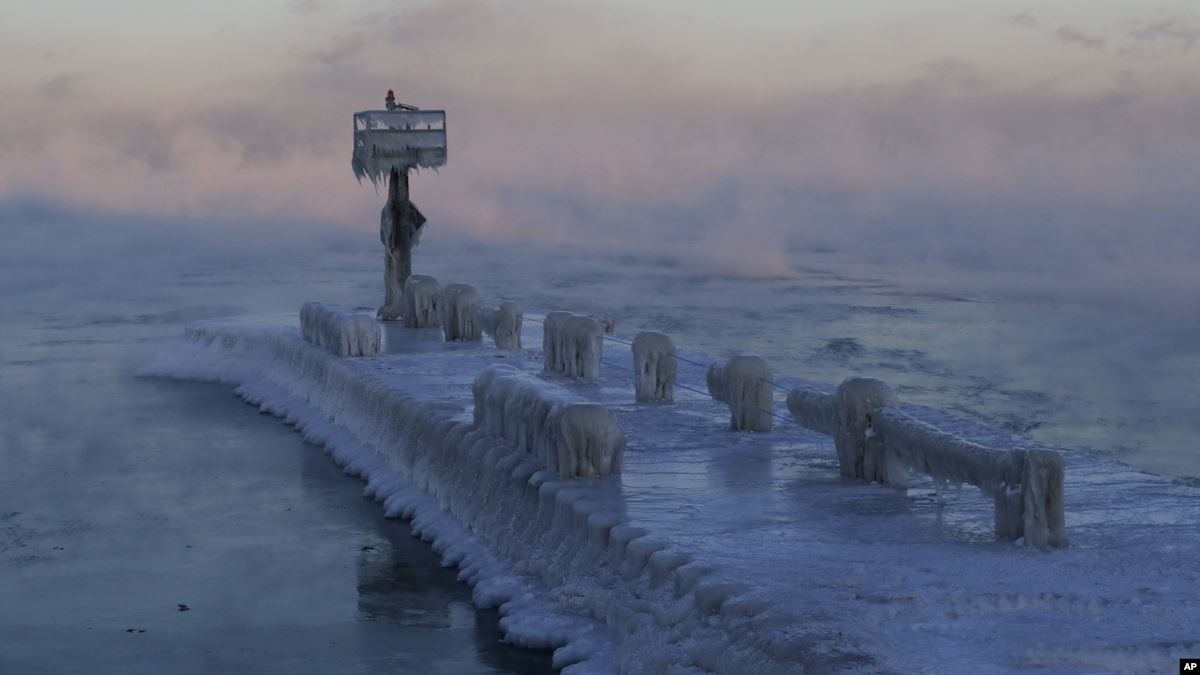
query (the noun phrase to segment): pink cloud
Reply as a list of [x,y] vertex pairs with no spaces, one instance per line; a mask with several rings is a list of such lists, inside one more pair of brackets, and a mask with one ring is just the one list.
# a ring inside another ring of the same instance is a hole
[[414,198],[431,220],[431,234],[461,232],[508,239],[668,242],[694,256],[727,265],[756,250],[751,267],[778,271],[789,243],[871,250],[890,236],[912,251],[991,249],[1016,256],[1033,242],[1052,240],[1063,255],[1078,243],[1140,245],[1116,224],[1136,213],[1143,232],[1169,233],[1172,223],[1197,212],[1194,121],[1200,113],[1200,95],[1170,78],[1129,77],[1098,88],[1028,87],[964,59],[943,58],[906,67],[907,78],[866,86],[820,86],[798,80],[781,87],[762,76],[762,51],[721,50],[722,60],[646,36],[642,28],[578,6],[497,7],[487,2],[464,0],[390,12],[340,30],[313,50],[314,60],[293,60],[284,68],[210,81],[192,97],[151,106],[135,100],[94,99],[85,113],[49,103],[35,85],[24,102],[5,102],[0,121],[0,193],[49,193],[89,208],[128,209],[167,214],[321,219],[370,235],[376,227],[382,196],[354,181],[349,168],[351,111],[378,105],[386,89],[394,87],[404,101],[449,110],[450,163],[443,171],[414,177]]

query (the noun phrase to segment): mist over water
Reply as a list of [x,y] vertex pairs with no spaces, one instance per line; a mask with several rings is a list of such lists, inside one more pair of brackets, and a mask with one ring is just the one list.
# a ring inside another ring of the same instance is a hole
[[[684,348],[718,357],[748,351],[766,357],[778,373],[834,384],[851,375],[877,376],[895,386],[906,400],[941,408],[1052,443],[1104,453],[1160,474],[1200,476],[1200,455],[1192,441],[1200,430],[1195,382],[1200,380],[1200,308],[1131,286],[1113,294],[1093,285],[1081,292],[1078,280],[1085,271],[1036,272],[1028,258],[951,263],[928,260],[892,260],[830,248],[815,250],[781,244],[765,248],[731,240],[715,255],[706,244],[645,249],[636,242],[586,239],[578,243],[501,242],[440,231],[431,225],[414,257],[416,270],[449,282],[474,283],[488,300],[516,299],[528,310],[577,309],[611,315],[626,336],[644,328],[667,332]],[[2,301],[19,315],[27,299],[99,321],[124,314],[143,315],[148,303],[177,309],[149,320],[170,334],[186,320],[207,316],[290,310],[309,298],[373,308],[381,301],[382,254],[373,233],[348,231],[312,223],[173,223],[112,217],[101,220],[32,203],[1,214],[11,245],[0,252]]]
[[1193,445],[1200,423],[1191,413],[1200,402],[1194,383],[1200,379],[1200,319],[1188,311],[1076,293],[1035,278],[1016,260],[1012,269],[946,269],[926,275],[894,264],[856,260],[840,252],[785,251],[791,266],[785,274],[770,266],[754,274],[687,255],[649,255],[617,250],[588,251],[569,246],[524,247],[452,242],[432,238],[417,257],[417,270],[444,280],[477,284],[487,297],[517,300],[527,308],[587,310],[618,318],[619,332],[629,336],[642,329],[668,332],[682,348],[719,357],[752,352],[765,357],[779,374],[834,384],[851,375],[876,376],[892,384],[906,401],[936,407],[1046,442],[1105,454],[1153,472],[1177,476],[1200,476],[1200,454]]

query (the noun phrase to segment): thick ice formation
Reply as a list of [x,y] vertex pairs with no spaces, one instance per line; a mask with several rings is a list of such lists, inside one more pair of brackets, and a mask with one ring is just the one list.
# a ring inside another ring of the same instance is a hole
[[1027,545],[1039,548],[1066,548],[1069,544],[1065,523],[1065,502],[1064,497],[1065,463],[1061,453],[1043,450],[1027,450],[1023,453],[1024,461],[1021,486],[1023,495],[1023,536]]
[[439,309],[441,300],[442,290],[437,280],[431,276],[414,274],[409,276],[403,287],[404,326],[411,328],[435,328],[441,325],[441,321]]
[[406,110],[386,111],[361,111],[354,114],[354,150],[352,156],[352,168],[359,181],[366,179],[377,185],[385,181],[392,171],[406,171],[419,168],[436,168],[445,165],[447,156],[446,118],[443,110]]
[[401,302],[386,304],[378,309],[376,313],[376,317],[385,321],[397,321],[403,318],[404,315],[402,297],[402,289],[400,294]]
[[[945,491],[941,506],[932,498],[934,485],[918,476],[907,492],[838,483],[830,442],[793,425],[777,425],[776,434],[713,434],[724,422],[724,407],[682,391],[672,406],[628,406],[629,373],[605,367],[600,386],[554,379],[560,388],[609,406],[629,438],[618,477],[561,480],[530,452],[515,449],[471,421],[471,378],[496,360],[496,350],[430,343],[412,331],[413,350],[397,342],[376,359],[343,359],[297,339],[296,330],[253,323],[208,322],[150,370],[156,374],[233,382],[243,397],[295,425],[305,438],[326,446],[339,464],[367,481],[367,495],[384,502],[386,514],[411,518],[412,526],[472,587],[478,605],[499,608],[507,641],[555,650],[555,664],[572,672],[785,673],[808,672],[939,672],[968,660],[990,672],[1141,672],[1147,663],[1173,663],[1198,648],[1189,599],[1200,578],[1195,565],[1200,504],[1197,487],[1145,474],[1085,453],[1068,454],[1073,476],[1064,487],[1071,502],[1072,548],[1046,556],[988,541],[993,504],[970,491]],[[902,412],[951,433],[998,447],[1034,448],[1033,442],[914,405]],[[893,408],[876,410],[873,432],[886,440]],[[529,360],[508,355],[502,361],[530,369]],[[1028,471],[1053,474],[1036,457]],[[612,359],[631,366],[631,353],[619,351]],[[681,366],[680,386],[692,373]]]
[[496,347],[503,350],[521,350],[521,335],[523,323],[523,312],[519,303],[511,302],[504,302],[497,308],[491,308],[483,310],[481,320],[484,333],[492,336],[495,342]]
[[723,365],[712,364],[706,374],[709,393],[715,400],[728,403],[731,413],[730,429],[736,431],[770,431],[772,427],[772,417],[773,395],[771,387],[772,372],[764,360],[756,356],[735,356]]
[[530,453],[544,460],[556,452],[549,444],[551,439],[546,427],[548,415],[556,409],[582,400],[550,384],[511,366],[497,364],[482,370],[473,381],[474,418],[477,426],[486,430],[489,434],[503,438],[514,448]]
[[678,367],[675,345],[669,336],[654,332],[640,332],[633,339],[631,348],[633,353],[636,401],[640,402],[673,401],[673,389],[676,379]]
[[804,427],[833,437],[837,424],[837,418],[836,395],[809,385],[800,385],[790,390],[787,399],[787,407],[794,420]]
[[879,482],[902,488],[906,483],[909,468],[933,477],[937,485],[966,483],[978,487],[994,500],[994,525],[997,538],[1024,539],[1028,545],[1043,548],[1067,547],[1063,497],[1064,464],[1060,453],[1041,450],[1000,450],[975,443],[914,418],[897,408],[900,401],[883,381],[867,378],[848,378],[833,396],[811,386],[796,387],[788,395],[788,409],[800,425],[833,436],[843,477]]
[[546,422],[552,445],[557,449],[557,458],[553,465],[561,477],[570,478],[608,475],[619,471],[621,455],[626,443],[624,432],[612,413],[603,404],[583,402],[563,406],[551,412]]
[[543,348],[544,368],[545,372],[565,372],[566,366],[559,348],[564,324],[572,315],[568,312],[554,311],[546,314],[543,321]]
[[481,297],[475,287],[468,284],[450,284],[443,289],[439,307],[441,319],[446,341],[481,341],[483,333]]
[[379,353],[382,343],[382,331],[375,319],[368,315],[333,304],[313,302],[307,302],[302,305],[300,313],[301,334],[306,341],[316,344],[342,356],[370,356]]
[[506,440],[513,448],[531,453],[546,466],[555,469],[562,478],[603,475],[617,472],[626,439],[617,420],[605,406],[586,402],[555,385],[511,366],[498,364],[486,368],[477,375],[472,385],[475,407],[474,418],[477,427]]
[[[786,674],[808,669],[824,673],[841,664],[870,666],[874,661],[839,635],[794,631],[798,623],[766,607],[761,596],[711,566],[694,560],[688,550],[630,523],[619,482],[608,477],[563,480],[530,452],[519,450],[463,416],[463,404],[446,400],[446,376],[461,371],[435,366],[433,394],[416,373],[384,372],[391,355],[377,361],[337,359],[284,333],[224,332],[189,328],[187,347],[150,370],[162,375],[234,382],[242,398],[294,424],[307,440],[324,445],[346,472],[367,480],[366,495],[382,501],[387,516],[410,518],[414,532],[430,541],[446,565],[458,565],[461,578],[474,588],[474,602],[481,607],[499,607],[506,640],[525,647],[554,648],[554,665],[574,674],[609,672],[690,672]],[[578,413],[561,413],[563,438],[584,432],[587,448],[603,448],[606,434],[594,434],[596,409],[585,403]],[[620,455],[579,453],[580,465],[615,471]],[[463,364],[459,358],[440,360],[445,364]],[[514,372],[497,368],[491,377]]]
[[901,464],[930,476],[940,483],[969,484],[979,488],[995,500],[995,530],[997,537],[1007,539],[1025,538],[1027,546],[1060,548],[1068,545],[1065,524],[1063,493],[1064,465],[1060,453],[1044,450],[1003,450],[987,447],[943,431],[894,408],[884,408],[873,411],[874,438],[879,440],[888,456]]
[[545,370],[549,372],[559,372],[572,377],[588,379],[595,379],[599,377],[603,345],[603,328],[597,320],[590,317],[578,316],[565,312],[552,312],[546,315],[544,322],[544,348]]
[[871,435],[872,415],[879,407],[898,407],[899,401],[887,384],[879,379],[852,377],[845,380],[837,387],[836,396],[837,424],[833,436],[839,462],[840,473],[844,477],[884,483],[899,486],[905,484],[903,467],[888,457],[881,444],[875,441],[873,431]]
[[566,320],[564,327],[564,339],[560,347],[560,352],[566,365],[566,375],[588,379],[595,379],[599,377],[603,347],[603,329],[597,320],[589,317],[576,316]]
[[385,250],[385,263],[384,267],[385,295],[384,305],[377,311],[377,317],[383,320],[392,321],[400,319],[404,314],[403,289],[405,279],[400,279],[395,269],[396,261],[392,239],[395,226],[393,209],[389,203],[381,209],[380,230],[380,238]]

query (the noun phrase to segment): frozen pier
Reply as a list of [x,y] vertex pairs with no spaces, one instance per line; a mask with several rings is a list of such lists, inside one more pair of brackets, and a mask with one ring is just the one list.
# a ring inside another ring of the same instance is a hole
[[[507,638],[520,645],[555,648],[555,663],[581,672],[778,673],[810,672],[937,673],[967,669],[976,673],[1175,672],[1179,658],[1200,654],[1200,486],[1156,477],[1110,461],[1062,449],[1067,468],[1064,490],[1070,549],[1042,550],[996,539],[994,503],[972,488],[946,490],[915,471],[904,489],[843,479],[832,438],[791,422],[784,389],[775,390],[771,432],[730,432],[730,408],[705,395],[706,369],[680,360],[673,403],[636,403],[631,347],[604,341],[599,372],[580,380],[544,370],[540,315],[526,315],[519,351],[501,351],[487,342],[444,342],[441,331],[384,324],[384,350],[377,355],[345,359],[302,340],[293,314],[276,318],[195,324],[148,369],[156,375],[230,382],[244,399],[283,418],[367,484],[366,491],[392,515],[407,517],[474,589],[477,604],[500,606]],[[472,385],[482,370],[502,363],[564,390],[571,400],[601,404],[609,409],[626,437],[618,473],[567,480],[533,454],[476,425]],[[1035,443],[912,405],[900,407],[912,419],[988,446],[1040,449]],[[814,401],[831,388],[776,375],[774,380]],[[680,350],[679,356],[702,363],[708,360]]]

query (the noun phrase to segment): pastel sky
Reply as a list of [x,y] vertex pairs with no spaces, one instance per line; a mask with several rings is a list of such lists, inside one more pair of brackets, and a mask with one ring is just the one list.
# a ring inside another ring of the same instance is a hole
[[1200,7],[1193,1],[1123,0],[913,0],[689,2],[215,0],[203,3],[156,0],[1,0],[0,57],[0,203],[33,200],[106,214],[129,214],[183,224],[200,220],[314,221],[363,233],[375,231],[381,198],[350,173],[351,112],[380,106],[389,86],[403,102],[448,110],[451,161],[443,170],[414,178],[414,198],[438,229],[486,237],[674,241],[774,270],[787,262],[769,253],[787,246],[874,252],[900,250],[917,260],[936,256],[966,264],[998,256],[1052,266],[1066,260],[1110,276],[1116,260],[1123,276],[1108,284],[1194,284],[1200,208]]

